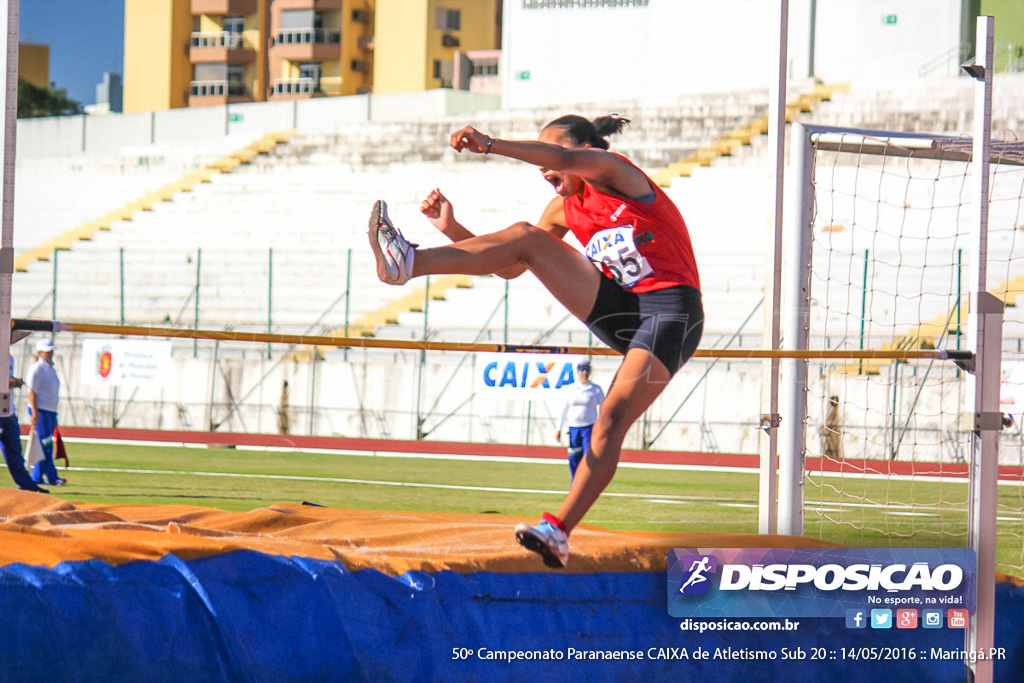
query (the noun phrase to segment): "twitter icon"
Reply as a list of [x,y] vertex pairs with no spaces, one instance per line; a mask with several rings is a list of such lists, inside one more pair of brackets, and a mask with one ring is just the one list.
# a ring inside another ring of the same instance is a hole
[[889,609],[871,609],[871,627],[877,629],[888,629],[892,628],[892,611]]

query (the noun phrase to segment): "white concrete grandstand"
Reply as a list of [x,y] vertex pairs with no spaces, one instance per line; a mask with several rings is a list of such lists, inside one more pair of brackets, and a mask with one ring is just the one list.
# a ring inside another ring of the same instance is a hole
[[[303,127],[269,153],[131,216],[14,277],[14,317],[301,333],[338,333],[410,291],[377,283],[364,235],[372,201],[386,198],[393,218],[412,240],[428,246],[444,242],[417,210],[423,196],[437,186],[452,199],[458,218],[474,231],[486,232],[538,216],[552,193],[535,169],[503,159],[459,156],[446,147],[448,133],[467,122],[500,136],[534,138],[542,125],[562,111],[544,108],[521,111],[488,110],[462,115]],[[407,437],[416,434],[419,409],[407,395],[368,389],[374,377],[387,377],[413,387],[422,368],[401,354],[328,351],[317,368],[283,361],[285,348],[253,363],[253,352],[177,341],[181,375],[208,376],[211,362],[232,365],[225,376],[179,385],[175,398],[135,396],[135,408],[106,406],[94,390],[79,384],[70,352],[64,368],[69,400],[81,423],[272,430],[283,378],[292,383],[292,395],[310,398],[300,421],[309,433]],[[762,307],[771,241],[771,175],[766,167],[764,139],[671,185],[667,190],[686,216],[701,268],[707,321],[704,346],[761,347]],[[133,144],[129,150],[21,159],[17,175],[16,247],[28,248],[243,145],[267,130],[199,140],[186,146]],[[428,303],[427,310],[399,313],[396,324],[376,328],[379,337],[574,345],[591,343],[585,327],[566,313],[531,275],[509,282],[489,276]],[[733,403],[704,402],[701,379],[709,364],[693,363],[637,429],[629,444],[641,447],[671,419],[672,446],[743,452],[757,450],[757,401],[758,363],[721,364],[713,372],[715,391],[735,389]],[[766,91],[676,98],[675,102],[591,104],[579,109],[590,116],[618,110],[635,121],[612,145],[652,171],[765,112]],[[906,87],[857,85],[801,116],[810,122],[960,133],[969,128],[972,102],[965,79],[922,84],[909,103]],[[523,422],[522,407],[503,406],[495,411],[472,406],[430,432],[430,437],[514,441],[539,439],[544,410]],[[1010,198],[993,212],[992,257],[1004,266],[997,279],[1021,277],[1016,230],[1023,222],[1011,183],[999,190]],[[1019,126],[1024,79],[997,77],[996,131]],[[883,309],[898,297],[873,314],[895,328],[935,317],[949,308],[943,299],[930,308]],[[906,244],[877,237],[869,247],[878,259],[908,258]],[[425,404],[458,405],[471,391],[460,378],[457,400],[438,388],[425,389]],[[459,359],[449,356],[428,361],[435,377],[454,371]],[[350,361],[376,358],[359,376]],[[614,361],[594,373],[607,384]],[[878,281],[879,289],[898,291],[900,281]],[[828,293],[854,308],[849,291]]]

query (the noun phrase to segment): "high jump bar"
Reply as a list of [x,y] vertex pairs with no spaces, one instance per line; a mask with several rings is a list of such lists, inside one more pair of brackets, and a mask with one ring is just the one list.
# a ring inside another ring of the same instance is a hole
[[[617,351],[604,347],[527,345],[421,340],[406,340],[316,335],[305,335],[124,325],[23,319],[12,319],[12,329],[24,332],[69,332],[125,336],[181,338],[348,348],[475,352],[560,354],[602,356],[619,355]],[[944,360],[965,361],[973,359],[972,351],[929,349],[903,350],[838,350],[698,349],[693,357],[728,359],[764,359],[769,358],[792,359],[847,360],[881,359],[900,360]]]

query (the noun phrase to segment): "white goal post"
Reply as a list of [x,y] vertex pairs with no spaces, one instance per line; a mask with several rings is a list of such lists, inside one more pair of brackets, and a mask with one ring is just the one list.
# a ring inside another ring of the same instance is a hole
[[[782,347],[790,352],[816,348],[874,348],[889,335],[892,350],[934,347],[946,350],[965,339],[974,359],[938,369],[914,367],[914,410],[930,403],[942,428],[934,428],[928,419],[899,415],[896,394],[905,384],[898,360],[878,369],[885,382],[874,382],[867,368],[832,363],[809,379],[810,361],[794,359],[783,363],[780,439],[778,533],[804,535],[809,451],[819,456],[823,477],[827,458],[844,471],[845,433],[855,429],[830,425],[836,413],[854,413],[840,406],[838,393],[858,393],[863,417],[854,419],[862,435],[857,453],[869,463],[873,458],[898,460],[900,445],[915,460],[922,457],[942,464],[949,431],[965,440],[953,449],[969,451],[968,497],[953,502],[963,509],[967,544],[978,553],[979,607],[968,636],[991,646],[991,613],[984,593],[994,582],[1000,414],[1000,367],[1004,303],[986,288],[987,216],[935,202],[919,220],[907,215],[913,208],[912,189],[904,190],[906,207],[885,206],[890,185],[914,183],[918,166],[946,167],[937,174],[929,168],[925,180],[939,190],[966,186],[972,177],[967,167],[985,166],[980,174],[987,180],[988,164],[967,164],[973,153],[970,141],[954,137],[795,125],[792,133],[793,178],[799,200],[788,228],[787,319]],[[863,239],[833,239],[829,233],[862,230],[867,224],[876,231],[869,239],[879,256],[864,248],[862,284],[852,277],[861,266],[857,248],[847,248]],[[875,501],[867,494],[851,494],[839,484],[822,484],[838,491],[837,505],[904,505],[903,501]],[[947,310],[946,323],[926,333],[918,329],[930,320],[907,318],[937,309]],[[971,215],[974,230],[918,234],[918,230],[964,221],[964,214]],[[826,442],[819,452],[807,442],[816,431],[823,435],[834,430],[831,452]],[[820,505],[822,523],[852,524],[842,511],[830,516],[825,503]],[[812,416],[807,405],[813,395],[820,404],[830,398],[836,411],[830,416],[821,408]],[[877,195],[866,199],[857,194],[867,175]],[[829,197],[823,197],[815,174],[829,174]],[[893,310],[882,326],[872,308],[880,304]],[[940,252],[956,249],[957,254],[935,264],[935,244]],[[893,387],[885,391],[884,409],[878,410],[881,395],[873,383]],[[851,216],[873,202],[877,205],[866,218]],[[963,269],[970,272],[967,292],[961,293]],[[827,155],[832,166],[819,167],[817,155]],[[951,284],[946,291],[935,291],[934,282]],[[973,197],[987,198],[987,192],[974,187]],[[823,274],[812,267],[816,258],[823,261]],[[890,225],[908,234],[885,234]],[[831,250],[833,240],[844,242],[842,250]],[[878,276],[880,291],[868,276],[893,271]],[[962,167],[947,176],[951,161]],[[970,309],[971,324],[959,319]],[[851,310],[860,295],[861,310]]]
[[[1006,423],[999,407],[1005,302],[1024,273],[1024,255],[1013,252],[1024,199],[1024,143],[991,141],[992,19],[983,16],[978,23],[979,56],[968,72],[976,81],[974,138],[793,124],[790,173],[794,202],[786,229],[786,320],[782,347],[789,352],[817,348],[958,349],[972,352],[969,360],[925,365],[895,360],[887,364],[816,364],[796,359],[783,362],[777,527],[781,534],[810,535],[807,524],[876,525],[870,530],[898,545],[919,542],[918,530],[934,534],[938,546],[965,545],[977,553],[978,607],[966,635],[969,651],[993,646],[1000,432]],[[1015,209],[998,217],[1007,236],[989,253],[991,193],[1009,184]],[[914,497],[927,480],[948,488],[927,507]],[[936,517],[935,528],[899,525],[891,515]],[[991,680],[991,662],[970,666],[973,680]],[[805,481],[826,492],[816,501],[808,501]],[[963,475],[951,485],[944,477],[954,470]],[[918,476],[924,462],[935,475]],[[990,279],[990,261],[999,267]]]

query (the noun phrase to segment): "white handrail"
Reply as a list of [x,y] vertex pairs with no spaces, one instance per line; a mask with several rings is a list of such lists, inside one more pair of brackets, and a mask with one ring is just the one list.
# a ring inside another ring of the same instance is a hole
[[193,32],[191,35],[191,46],[202,48],[215,48],[238,49],[244,46],[244,39],[243,34],[235,32],[219,31],[217,32]]

